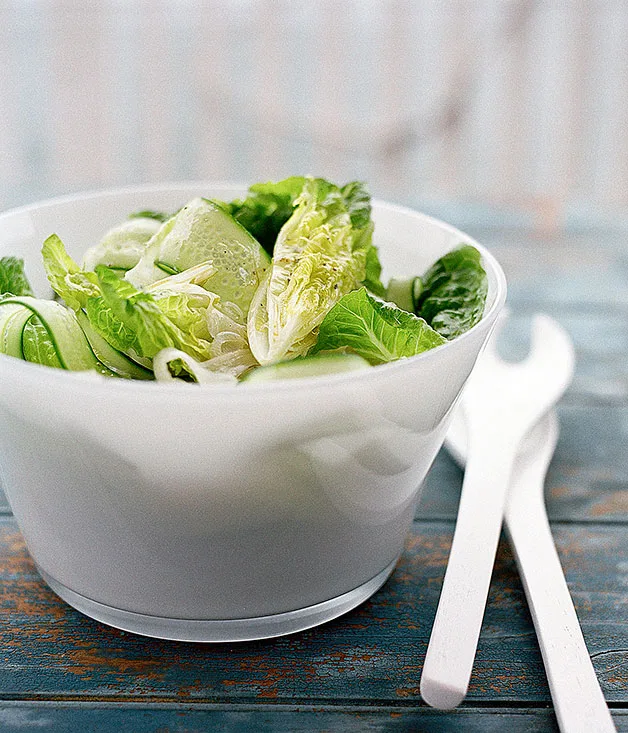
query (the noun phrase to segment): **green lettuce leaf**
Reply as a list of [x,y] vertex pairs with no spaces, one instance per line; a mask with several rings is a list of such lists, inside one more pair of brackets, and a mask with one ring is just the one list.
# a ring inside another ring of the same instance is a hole
[[365,183],[354,181],[343,186],[341,190],[354,230],[361,231],[368,229],[371,224],[371,198]]
[[483,315],[488,288],[487,276],[481,264],[481,256],[478,250],[469,245],[463,245],[443,256],[421,277],[422,288],[415,302],[415,313],[426,320],[435,330],[447,339],[451,339],[463,333],[479,322]]
[[316,329],[332,306],[345,294],[357,287],[365,276],[366,252],[364,248],[354,248],[354,232],[345,200],[339,188],[322,179],[307,178],[302,192],[296,202],[294,213],[281,229],[275,246],[273,261],[266,281],[259,287],[251,304],[248,320],[248,332],[250,347],[256,359],[262,364],[273,363],[305,354],[316,341]]
[[[106,342],[116,350],[128,355],[135,359],[139,357],[137,349],[137,338],[135,332],[127,326],[115,316],[113,311],[102,296],[88,298],[84,311],[90,324],[97,334],[101,336]],[[149,364],[144,362],[145,367]]]
[[354,181],[343,186],[341,190],[352,224],[354,241],[353,246],[354,250],[363,249],[366,253],[365,276],[361,283],[371,292],[379,297],[383,297],[385,293],[385,288],[380,279],[382,267],[379,260],[378,251],[372,241],[374,227],[371,217],[371,199],[368,190],[364,184],[358,181]]
[[172,309],[170,316],[162,311],[157,301],[151,293],[136,289],[131,283],[119,277],[116,272],[99,264],[96,271],[104,303],[114,317],[113,323],[119,322],[124,328],[123,334],[116,330],[111,341],[101,329],[104,324],[91,316],[89,307],[87,313],[90,320],[109,343],[118,348],[112,340],[133,336],[133,343],[126,343],[124,351],[131,350],[137,353],[140,357],[151,358],[161,350],[167,348],[178,348],[198,359],[206,358],[210,345],[191,333],[187,333],[179,327],[172,316]]
[[43,264],[49,281],[52,288],[68,307],[75,311],[85,307],[87,299],[100,296],[100,290],[96,275],[81,268],[67,252],[62,241],[56,234],[52,234],[44,242],[42,249]]
[[386,289],[381,280],[382,267],[379,258],[377,248],[371,243],[366,250],[365,275],[362,283],[370,292],[379,297],[385,297]]
[[33,295],[32,289],[25,273],[23,259],[10,256],[0,258],[0,295],[8,293],[16,296],[27,295]]
[[53,289],[77,314],[84,310],[94,330],[116,350],[127,354],[133,353],[136,346],[136,337],[133,331],[127,328],[114,314],[103,298],[98,278],[95,272],[83,270],[67,252],[62,241],[57,235],[53,234],[46,239],[42,248],[43,261],[48,279]]
[[295,202],[303,189],[305,178],[295,176],[276,182],[256,183],[249,188],[247,197],[243,200],[236,200],[227,204],[231,214],[264,248],[271,256],[279,232],[293,212]]
[[325,317],[320,326],[317,342],[311,353],[341,349],[349,349],[375,365],[415,355],[445,343],[446,339],[431,328],[423,319],[369,295],[364,287],[343,296]]

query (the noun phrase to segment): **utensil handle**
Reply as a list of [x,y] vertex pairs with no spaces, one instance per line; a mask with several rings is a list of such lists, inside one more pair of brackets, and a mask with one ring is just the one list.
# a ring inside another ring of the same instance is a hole
[[590,658],[558,556],[542,501],[542,492],[528,480],[536,480],[525,471],[514,476],[505,515],[506,523],[530,608],[541,651],[560,730],[565,733],[615,733],[615,727]]
[[505,508],[506,494],[513,462],[512,450],[497,451],[494,443],[489,441],[472,451],[466,467],[454,536],[437,611],[425,659],[420,685],[421,696],[429,705],[442,709],[450,709],[458,705],[466,695],[474,661],[490,583]]

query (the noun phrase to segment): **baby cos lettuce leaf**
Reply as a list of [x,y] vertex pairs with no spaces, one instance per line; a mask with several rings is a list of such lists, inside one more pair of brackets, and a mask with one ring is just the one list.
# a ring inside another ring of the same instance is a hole
[[152,358],[162,349],[172,347],[180,349],[197,358],[207,358],[209,344],[191,333],[183,330],[178,326],[173,316],[178,308],[172,308],[169,316],[162,311],[152,294],[137,289],[129,282],[119,277],[116,272],[99,264],[96,271],[104,303],[111,311],[113,315],[134,337],[132,347],[140,357]]
[[307,178],[302,192],[297,200],[294,212],[279,233],[268,278],[259,288],[251,304],[248,320],[248,333],[251,350],[260,364],[268,364],[305,354],[316,341],[316,329],[332,306],[346,293],[352,290],[365,278],[366,251],[360,229],[357,241],[345,200],[339,188],[322,179]]
[[481,256],[478,250],[469,245],[463,245],[443,256],[421,277],[422,288],[415,302],[415,313],[426,320],[435,330],[447,339],[452,339],[468,330],[482,318],[488,289],[487,276],[481,264]]
[[53,234],[46,239],[42,248],[43,263],[50,285],[60,298],[78,314],[83,309],[94,331],[117,351],[129,354],[134,351],[136,340],[135,334],[126,327],[114,314],[109,306],[105,303],[97,276],[94,272],[83,270],[79,266],[67,252],[62,241],[57,235]]
[[[234,218],[248,230],[260,243],[268,253],[272,255],[279,232],[291,216],[297,199],[302,192],[306,181],[306,177],[291,177],[281,181],[255,184],[249,188],[247,199],[234,201],[228,204],[229,209]],[[372,243],[373,224],[371,220],[371,201],[369,192],[363,183],[355,181],[347,184],[340,189],[354,232],[354,249],[364,249],[366,253],[366,274],[364,283],[368,289],[376,295],[383,296],[385,290],[380,280],[381,268],[376,248]]]
[[412,356],[445,343],[446,339],[430,327],[425,320],[369,295],[364,287],[344,295],[325,317],[321,324],[317,342],[311,353],[346,348],[358,354],[374,365],[388,362],[403,357]]
[[0,258],[0,294],[4,294],[9,293],[16,296],[27,295],[33,295],[33,292],[25,273],[23,259],[11,256]]
[[227,205],[231,214],[264,248],[271,256],[279,231],[292,214],[295,202],[302,191],[306,178],[294,176],[277,182],[258,183],[250,186],[247,197],[243,200],[235,200]]
[[53,289],[73,311],[77,311],[86,305],[88,298],[100,296],[100,291],[96,275],[92,272],[84,271],[67,252],[63,243],[57,234],[52,234],[44,242],[42,249],[43,264],[50,284]]
[[345,185],[341,190],[348,209],[354,231],[354,249],[364,249],[366,253],[365,276],[362,282],[368,290],[379,297],[383,297],[385,293],[385,288],[380,279],[382,267],[380,263],[377,249],[372,241],[374,227],[371,217],[371,201],[369,193],[363,183],[355,181]]

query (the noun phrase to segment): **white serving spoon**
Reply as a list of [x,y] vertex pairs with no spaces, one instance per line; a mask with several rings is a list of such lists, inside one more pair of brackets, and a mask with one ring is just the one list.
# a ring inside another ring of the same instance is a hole
[[[593,667],[583,636],[553,540],[545,507],[544,490],[545,477],[558,439],[558,420],[553,410],[538,422],[524,439],[516,458],[505,511],[505,523],[531,612],[541,651],[559,726],[562,733],[610,733],[616,730]],[[467,436],[464,415],[456,409],[445,442],[447,449],[460,465],[464,467],[467,457]]]
[[533,319],[531,352],[523,362],[507,363],[498,356],[495,335],[490,339],[474,370],[460,401],[469,437],[468,456],[454,536],[435,620],[424,664],[420,687],[422,697],[430,705],[444,709],[453,708],[464,699],[469,683],[482,621],[514,463],[520,444],[527,433],[560,397],[572,379],[574,360],[573,346],[568,335],[561,326],[548,316],[539,314]]

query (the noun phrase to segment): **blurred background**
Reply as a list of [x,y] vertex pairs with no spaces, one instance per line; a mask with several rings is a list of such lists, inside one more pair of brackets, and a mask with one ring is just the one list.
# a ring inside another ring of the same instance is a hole
[[444,215],[462,228],[478,217],[524,222],[543,231],[605,219],[628,222],[628,3],[623,0],[230,0],[220,2],[181,0],[0,0],[0,209],[79,190],[167,180],[204,179],[251,182],[307,172],[343,182],[357,177],[368,182],[373,195]]

